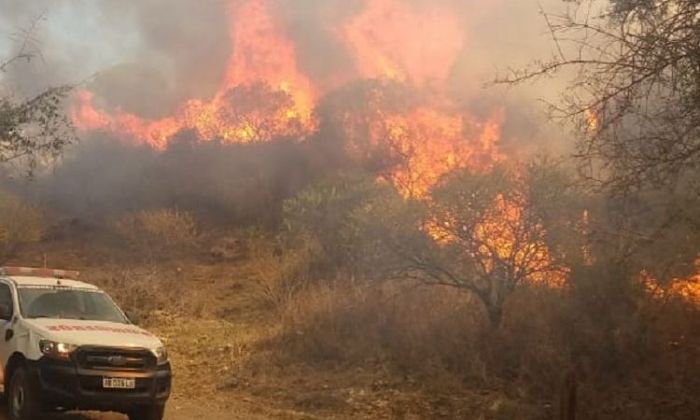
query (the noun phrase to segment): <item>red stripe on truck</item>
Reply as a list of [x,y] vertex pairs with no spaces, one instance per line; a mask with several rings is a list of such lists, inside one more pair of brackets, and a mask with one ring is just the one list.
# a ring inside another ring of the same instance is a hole
[[125,327],[115,327],[100,325],[71,325],[59,324],[46,327],[51,331],[89,331],[108,332],[126,334],[134,334],[139,335],[152,336],[152,334],[142,330]]

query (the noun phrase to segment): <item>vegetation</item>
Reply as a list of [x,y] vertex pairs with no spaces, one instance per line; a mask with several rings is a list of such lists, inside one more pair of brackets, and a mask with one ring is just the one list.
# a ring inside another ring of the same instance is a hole
[[[251,135],[249,144],[198,143],[185,132],[159,152],[97,141],[79,152],[38,190],[45,203],[59,202],[56,191],[84,197],[84,206],[49,208],[51,222],[68,227],[68,236],[42,239],[42,217],[27,198],[0,194],[0,260],[30,264],[47,257],[84,270],[129,309],[135,309],[167,336],[185,388],[208,398],[224,391],[289,410],[321,416],[408,418],[457,417],[545,419],[571,407],[584,419],[692,419],[700,409],[700,316],[700,228],[698,2],[689,0],[614,0],[603,11],[575,2],[572,15],[547,17],[559,51],[554,60],[511,75],[505,82],[517,83],[572,66],[578,70],[572,85],[554,111],[578,122],[578,161],[527,157],[474,167],[457,165],[426,188],[402,190],[386,174],[405,163],[401,154],[371,142],[364,101],[370,81],[325,99],[343,106],[319,109],[319,131],[304,142],[266,141]],[[46,115],[18,111],[17,104],[0,108],[0,160],[38,151],[59,151],[66,143],[26,136],[20,124],[56,124],[57,98]],[[269,91],[274,102],[256,105],[258,133],[271,133],[265,112],[281,112],[289,98]],[[81,185],[86,173],[97,173],[91,157],[119,152],[113,167],[98,168],[110,175]],[[361,142],[353,148],[349,140],[334,132],[346,114]],[[385,101],[403,103],[404,89],[392,85]],[[203,368],[216,369],[220,376],[201,384]],[[62,218],[66,213],[92,222],[89,227]],[[232,92],[229,101],[240,100],[251,94],[244,89]],[[564,44],[574,34],[575,57]]]
[[700,158],[699,73],[700,54],[697,49],[700,38],[698,27],[698,3],[694,0],[613,0],[606,2],[585,0],[575,2],[566,14],[545,14],[559,54],[550,60],[539,62],[529,69],[516,71],[498,82],[517,83],[571,68],[576,76],[562,95],[562,102],[550,105],[555,116],[574,119],[580,129],[581,136],[577,151],[587,175],[617,189],[626,190],[649,186],[666,185],[686,178],[697,179],[696,169]]
[[[0,164],[21,161],[23,170],[29,171],[30,175],[43,158],[57,158],[65,148],[76,140],[71,122],[63,112],[63,102],[72,88],[68,86],[63,86],[48,89],[31,98],[25,99],[20,99],[9,96],[0,96]],[[0,60],[0,77],[13,65],[20,61],[30,61],[36,57],[38,53],[31,45],[31,30],[24,34],[18,53],[4,61]]]
[[0,264],[7,260],[8,258],[13,257],[21,245],[28,243],[35,242],[41,239],[44,228],[44,218],[40,211],[22,201],[20,198],[10,193],[0,190]]
[[175,250],[196,246],[197,228],[195,217],[190,213],[180,211],[176,209],[158,209],[156,210],[143,210],[122,216],[113,224],[115,231],[126,239],[134,246],[143,252],[155,255],[161,255],[166,249]]

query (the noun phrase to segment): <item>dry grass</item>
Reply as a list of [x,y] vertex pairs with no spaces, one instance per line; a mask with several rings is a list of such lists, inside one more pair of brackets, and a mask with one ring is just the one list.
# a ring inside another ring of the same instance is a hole
[[197,223],[193,214],[175,209],[158,209],[156,210],[144,210],[124,215],[112,223],[114,231],[144,252],[156,256],[160,256],[169,251],[185,249],[194,246],[198,235]]
[[251,273],[250,279],[255,290],[259,297],[269,305],[273,307],[285,307],[300,293],[309,288],[312,282],[311,275],[311,268],[314,261],[319,252],[318,244],[312,241],[303,241],[295,247],[281,251],[273,242],[261,235],[249,238],[247,248],[249,252],[249,258],[247,266]]
[[537,403],[532,418],[549,416],[556,406],[564,373],[576,368],[580,385],[581,414],[586,418],[619,418],[654,419],[667,413],[674,418],[683,418],[699,408],[693,397],[700,388],[695,372],[700,372],[698,339],[687,334],[698,327],[697,310],[681,302],[667,302],[664,307],[642,297],[636,313],[623,305],[598,307],[564,291],[538,287],[524,288],[516,292],[508,302],[504,322],[499,329],[490,329],[477,302],[453,289],[417,288],[406,285],[371,286],[354,284],[310,288],[285,306],[280,336],[268,345],[273,351],[300,363],[350,371],[360,366],[387,369],[394,374],[415,377],[426,386],[435,387],[456,381],[466,388],[498,389],[519,403]]
[[34,242],[38,241],[41,237],[44,230],[45,224],[44,218],[41,212],[37,209],[27,204],[17,197],[9,193],[0,190],[0,264],[4,260],[12,256],[22,244]]
[[[260,249],[250,245],[246,259],[227,262],[205,260],[194,255],[145,263],[135,252],[127,259],[109,262],[115,244],[72,239],[70,243],[56,243],[42,251],[61,266],[82,269],[85,279],[106,288],[125,309],[140,311],[147,327],[167,339],[176,368],[176,400],[203,398],[223,406],[234,400],[279,412],[281,418],[433,418],[544,419],[552,416],[562,374],[570,368],[574,359],[582,360],[580,395],[582,418],[621,419],[692,418],[698,407],[700,357],[698,309],[682,299],[660,302],[622,287],[612,278],[584,273],[576,288],[558,291],[537,287],[519,289],[509,300],[501,328],[492,331],[479,304],[468,295],[451,288],[423,287],[408,283],[371,284],[348,279],[325,283],[307,275],[312,253],[278,252],[270,239],[261,237]],[[24,258],[35,259],[23,249]],[[83,258],[72,258],[77,251]]]
[[470,354],[473,346],[472,339],[481,329],[482,314],[469,295],[448,288],[427,288],[405,285],[387,284],[378,286],[345,284],[320,286],[305,292],[286,307],[283,316],[284,343],[292,353],[310,362],[328,361],[342,363],[353,363],[370,360],[390,360],[393,365],[402,371],[429,372],[433,374],[456,365],[471,371],[482,371],[482,362]]
[[178,280],[179,274],[176,270],[170,270],[155,266],[132,266],[128,267],[118,266],[103,267],[98,271],[86,271],[83,276],[108,291],[113,297],[124,309],[137,312],[142,316],[147,317],[152,313],[165,310],[177,313],[183,313],[194,315],[201,311],[201,307],[196,306],[196,290],[188,287]]

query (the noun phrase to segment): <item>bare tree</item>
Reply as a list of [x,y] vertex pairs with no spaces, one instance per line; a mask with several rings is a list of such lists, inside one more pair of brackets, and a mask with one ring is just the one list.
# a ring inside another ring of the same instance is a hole
[[499,79],[500,83],[513,84],[552,74],[565,69],[573,69],[575,75],[561,102],[551,106],[555,116],[574,119],[581,135],[577,150],[587,174],[611,186],[626,190],[647,186],[665,185],[685,177],[700,166],[700,3],[696,0],[579,0],[571,2],[573,6],[564,14],[544,14],[557,48],[552,60],[536,62],[531,68],[513,71],[507,76]]
[[[545,218],[530,188],[511,173],[498,169],[487,173],[473,173],[466,170],[458,171],[445,177],[438,186],[431,191],[430,199],[425,201],[391,202],[374,208],[369,217],[370,229],[378,239],[378,250],[387,249],[394,256],[388,268],[394,278],[411,278],[425,284],[448,286],[468,291],[483,303],[492,325],[497,328],[501,322],[505,303],[516,288],[526,283],[562,284],[565,271],[564,255],[557,246],[552,246],[545,220],[554,223],[554,215]],[[564,195],[565,191],[559,190],[548,197]],[[571,218],[569,214],[559,214],[557,218]]]

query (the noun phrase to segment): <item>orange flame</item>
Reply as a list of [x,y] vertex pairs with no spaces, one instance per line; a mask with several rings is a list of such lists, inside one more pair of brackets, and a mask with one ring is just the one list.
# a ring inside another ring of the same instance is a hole
[[[499,149],[503,112],[497,111],[488,119],[479,119],[460,111],[448,100],[447,83],[451,71],[465,43],[464,31],[458,20],[456,11],[445,5],[412,5],[400,0],[364,0],[364,9],[348,19],[334,33],[352,55],[357,78],[384,79],[402,83],[420,96],[419,103],[383,107],[374,103],[375,98],[368,100],[369,116],[348,116],[367,124],[369,129],[355,133],[350,123],[345,128],[351,144],[347,147],[361,149],[365,143],[375,150],[385,151],[395,164],[381,177],[393,183],[406,198],[424,199],[432,186],[452,170],[463,168],[485,171],[508,158]],[[272,15],[272,0],[229,0],[229,34],[233,48],[219,91],[209,100],[192,99],[181,105],[174,115],[157,120],[148,120],[118,109],[111,113],[99,109],[92,92],[79,91],[70,116],[81,131],[108,130],[163,150],[175,134],[184,129],[193,130],[201,140],[217,139],[233,143],[267,141],[280,136],[303,137],[316,129],[317,124],[313,117],[317,100],[324,94],[323,83],[314,84],[300,69],[294,42],[285,36],[285,31]],[[531,264],[530,269],[534,272],[548,264],[551,256],[545,245],[533,237],[526,244],[506,227],[522,223],[523,203],[507,201],[502,196],[494,203],[492,211],[482,220],[476,234],[486,246],[478,252],[486,267],[495,259],[513,257],[518,264]],[[532,277],[528,279],[558,286],[563,280],[558,277]],[[347,80],[346,75],[333,75],[333,80]],[[368,151],[357,150],[363,157]]]
[[356,16],[341,29],[341,36],[354,54],[361,75],[366,78],[374,78],[381,77],[404,82],[424,83],[432,81],[442,82],[446,80],[457,56],[464,43],[464,33],[455,17],[453,11],[427,6],[425,10],[419,10],[399,0],[378,0],[369,2],[364,12]]
[[678,297],[696,306],[700,306],[700,255],[695,261],[695,274],[685,278],[677,278],[672,280],[665,286],[661,284],[658,280],[651,276],[646,272],[642,272],[639,279],[651,297],[658,299],[666,299],[670,297]]
[[563,287],[568,276],[568,270],[562,267],[554,266],[550,249],[544,241],[545,229],[543,225],[535,223],[525,228],[523,226],[524,220],[523,210],[526,205],[524,198],[516,195],[508,197],[500,194],[494,199],[493,204],[475,225],[473,229],[459,226],[455,220],[430,220],[423,227],[432,238],[442,245],[459,242],[461,235],[469,235],[469,241],[478,244],[475,249],[467,250],[486,274],[492,274],[498,266],[505,263],[509,266],[510,276],[519,277],[521,281],[556,288]]
[[383,142],[389,146],[390,152],[396,156],[399,163],[386,175],[405,197],[421,198],[425,196],[430,188],[438,182],[441,177],[456,169],[467,168],[478,170],[487,170],[506,157],[497,150],[502,116],[499,112],[483,124],[463,116],[451,114],[428,108],[419,108],[406,114],[390,115],[381,120],[375,122],[371,130],[372,141],[376,143]]
[[508,261],[516,270],[520,270],[526,274],[525,280],[537,284],[541,284],[553,287],[562,287],[566,279],[566,271],[551,268],[552,260],[548,246],[543,242],[544,228],[541,224],[536,224],[526,229],[522,229],[523,221],[523,209],[526,204],[517,199],[507,200],[500,195],[475,232],[476,239],[485,244],[480,247],[478,255],[485,266],[493,270],[493,260]]
[[305,122],[309,123],[316,98],[316,92],[310,80],[299,71],[294,44],[281,33],[279,27],[270,14],[270,6],[267,0],[252,0],[238,7],[233,7],[230,16],[230,38],[235,51],[230,59],[222,92],[244,84],[254,84],[264,80],[274,89],[288,94],[292,97],[295,107],[288,109]]
[[599,126],[599,120],[598,116],[596,112],[589,109],[586,109],[584,113],[584,117],[586,125],[586,129],[590,132],[594,132],[598,130]]
[[[245,143],[253,141],[265,141],[277,136],[298,135],[310,132],[315,128],[311,118],[315,94],[311,82],[298,71],[293,44],[282,35],[269,12],[268,0],[251,0],[238,7],[230,7],[231,39],[236,49],[230,60],[222,86],[210,102],[194,99],[183,104],[174,116],[156,120],[148,120],[120,110],[111,115],[95,107],[93,93],[86,91],[79,92],[71,116],[77,128],[83,131],[102,129],[117,132],[159,149],[164,148],[173,135],[184,129],[194,130],[201,140],[219,138],[225,141]],[[276,108],[271,109],[269,103],[277,104]]]

